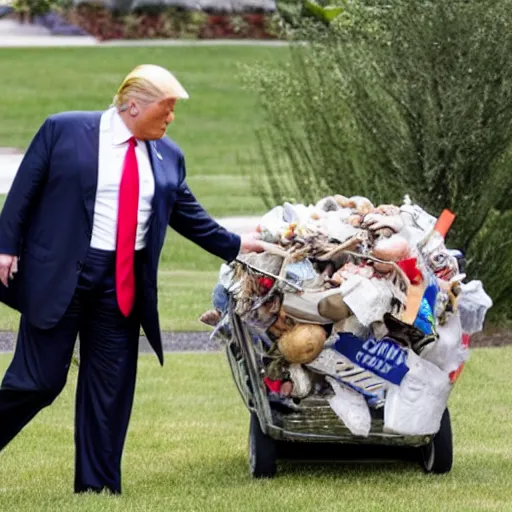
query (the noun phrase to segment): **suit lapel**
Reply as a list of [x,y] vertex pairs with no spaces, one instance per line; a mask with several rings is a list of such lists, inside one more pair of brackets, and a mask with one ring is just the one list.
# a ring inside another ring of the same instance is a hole
[[[146,143],[155,180],[155,187],[161,188],[166,186],[166,175],[163,168],[163,157],[159,152],[155,141],[148,141]],[[157,195],[155,193],[155,198]]]
[[94,112],[84,125],[84,135],[80,141],[78,151],[82,185],[84,205],[87,213],[90,229],[92,232],[94,207],[98,180],[99,152],[99,144],[101,112]]
[[165,211],[165,198],[166,196],[165,192],[167,184],[166,174],[163,167],[163,157],[159,152],[155,141],[148,141],[146,143],[155,181],[155,191],[153,201],[154,212],[162,213],[162,207]]
[[152,255],[156,260],[152,262],[156,268],[160,245],[160,241],[165,234],[165,230],[167,226],[166,214],[167,216],[166,198],[167,180],[165,171],[163,165],[163,160],[162,156],[159,152],[155,141],[147,141],[146,144],[154,176],[155,186],[153,200],[153,213],[151,221],[151,227],[149,231],[149,245],[152,249]]

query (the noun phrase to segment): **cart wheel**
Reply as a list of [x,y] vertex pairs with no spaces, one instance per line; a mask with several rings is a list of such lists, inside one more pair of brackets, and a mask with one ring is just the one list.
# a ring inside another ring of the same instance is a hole
[[249,435],[249,468],[251,476],[255,478],[273,478],[276,474],[276,457],[277,453],[276,446],[276,442],[262,431],[257,415],[251,412]]
[[421,447],[421,463],[426,473],[442,474],[447,473],[451,470],[453,462],[453,448],[451,422],[450,417],[449,410],[445,409],[442,417],[440,429],[433,439],[428,445]]

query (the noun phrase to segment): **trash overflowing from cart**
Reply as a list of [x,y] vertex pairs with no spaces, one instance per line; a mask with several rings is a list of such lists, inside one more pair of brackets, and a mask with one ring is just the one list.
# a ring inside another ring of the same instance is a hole
[[466,282],[464,254],[447,248],[444,239],[455,218],[447,209],[437,219],[405,197],[402,205],[373,205],[367,198],[336,195],[323,198],[315,205],[289,204],[275,207],[262,217],[256,230],[265,244],[265,252],[240,255],[233,263],[222,265],[212,298],[213,309],[204,313],[200,320],[214,328],[212,337],[224,344],[235,383],[251,415],[249,438],[249,466],[253,477],[274,477],[281,445],[293,443],[298,451],[304,442],[405,446],[417,448],[425,471],[444,474],[452,468],[453,452],[448,400],[469,353],[470,335],[482,330],[486,312],[493,304],[479,280]]

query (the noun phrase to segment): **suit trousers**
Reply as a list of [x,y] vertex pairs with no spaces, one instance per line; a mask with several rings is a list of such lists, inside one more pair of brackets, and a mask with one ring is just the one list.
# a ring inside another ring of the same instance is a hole
[[65,386],[77,336],[80,340],[80,356],[76,397],[75,426],[75,492],[108,490],[114,493],[121,493],[121,459],[130,417],[135,389],[140,323],[140,293],[143,251],[136,252],[137,299],[134,310],[127,319],[118,310],[115,288],[115,252],[105,251],[90,248],[83,266],[77,269],[80,273],[76,290],[66,313],[53,328],[45,330],[34,327],[22,314],[15,354],[0,386],[0,451],[6,446],[41,409],[51,404]]

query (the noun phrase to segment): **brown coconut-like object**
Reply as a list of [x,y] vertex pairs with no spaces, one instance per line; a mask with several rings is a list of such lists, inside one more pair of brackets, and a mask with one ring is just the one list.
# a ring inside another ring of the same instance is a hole
[[284,334],[278,341],[278,346],[279,350],[285,359],[291,363],[302,364],[306,364],[312,361],[319,355],[323,348],[327,337],[326,332],[321,326],[310,324],[298,324],[290,331]]

